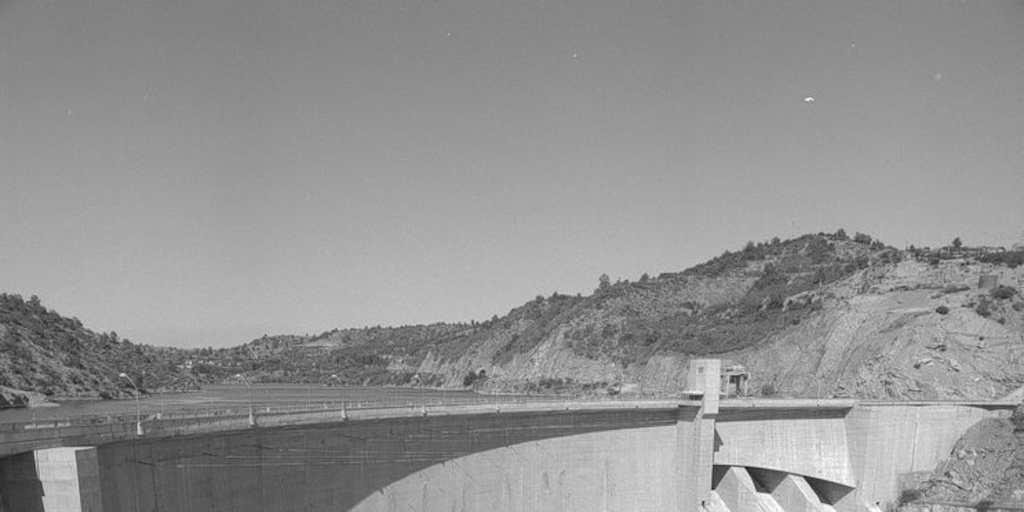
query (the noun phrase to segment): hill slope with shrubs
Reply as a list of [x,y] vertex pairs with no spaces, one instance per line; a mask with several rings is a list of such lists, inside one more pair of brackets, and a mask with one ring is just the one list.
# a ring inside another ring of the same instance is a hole
[[42,306],[35,297],[25,300],[16,295],[0,295],[0,389],[30,390],[56,397],[124,396],[132,389],[117,373],[126,370],[144,391],[185,388],[199,382],[226,381],[241,373],[251,381],[332,385],[410,385],[476,389],[488,392],[611,393],[623,391],[670,395],[682,392],[689,359],[710,356],[742,365],[750,372],[750,393],[757,395],[915,399],[999,397],[1024,385],[1024,297],[1024,251],[963,247],[957,239],[949,248],[898,250],[861,233],[849,238],[842,230],[747,245],[684,271],[615,282],[602,275],[593,294],[539,296],[505,314],[483,322],[338,329],[311,336],[266,336],[233,348],[184,350],[132,344],[113,333],[96,333]]
[[[1018,292],[1024,279],[1016,251],[975,250],[967,247],[897,250],[858,232],[853,238],[841,231],[752,244],[684,271],[613,283],[604,275],[592,295],[544,295],[486,322],[333,330],[316,336],[266,338],[212,354],[222,377],[238,371],[263,381],[353,384],[401,384],[473,388],[496,392],[603,392],[629,389],[670,395],[682,391],[688,359],[714,356],[744,365],[750,372],[753,393],[766,395],[913,398],[996,397],[1022,385],[1020,353],[1024,348],[1024,302]],[[993,290],[977,288],[982,274],[1003,283]]]
[[27,300],[16,294],[0,294],[0,387],[7,388],[0,406],[21,406],[33,393],[58,398],[109,398],[127,396],[134,391],[130,384],[118,376],[122,372],[128,374],[143,392],[173,389],[186,389],[194,384],[192,378],[179,367],[185,353],[180,350],[135,344],[126,339],[120,339],[116,333],[97,333],[85,328],[78,319],[65,317],[46,308],[35,295]]

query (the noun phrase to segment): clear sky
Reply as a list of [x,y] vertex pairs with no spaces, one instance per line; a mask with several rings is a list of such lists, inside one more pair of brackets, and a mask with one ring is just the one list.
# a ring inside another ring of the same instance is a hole
[[40,296],[44,304],[101,331],[113,330],[138,342],[184,346],[240,344],[264,333],[316,333],[335,328],[487,319],[542,294],[591,292],[603,272],[616,279],[683,269],[746,242],[837,229],[866,232],[894,245],[943,245],[958,235],[968,244],[1013,244],[1024,237],[1024,3],[1004,1],[803,2],[499,0],[301,0],[0,0],[0,291]]

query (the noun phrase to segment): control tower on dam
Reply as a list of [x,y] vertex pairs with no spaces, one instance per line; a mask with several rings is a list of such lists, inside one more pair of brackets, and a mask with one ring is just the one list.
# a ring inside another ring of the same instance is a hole
[[140,437],[133,423],[122,429],[49,429],[0,435],[0,512],[187,512],[220,511],[273,512],[379,511],[640,511],[731,512],[879,511],[897,498],[901,475],[934,469],[965,430],[983,418],[1008,415],[1015,404],[984,402],[879,403],[850,400],[722,399],[718,360],[694,360],[691,365],[688,395],[678,400],[544,402],[305,414],[299,413],[261,418],[252,427],[244,416],[205,424],[152,422]]

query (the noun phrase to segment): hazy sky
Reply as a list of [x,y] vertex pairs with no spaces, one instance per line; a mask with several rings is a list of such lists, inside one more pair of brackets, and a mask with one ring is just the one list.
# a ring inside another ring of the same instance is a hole
[[680,270],[746,242],[837,229],[866,232],[894,245],[941,245],[960,235],[967,244],[1013,244],[1024,237],[1024,3],[999,1],[801,2],[494,0],[355,1],[329,0],[0,0],[0,291],[40,296],[45,304],[100,331],[114,330],[140,343],[234,346],[264,333],[314,333],[341,327],[487,319],[542,294],[591,292],[603,272],[615,279]]

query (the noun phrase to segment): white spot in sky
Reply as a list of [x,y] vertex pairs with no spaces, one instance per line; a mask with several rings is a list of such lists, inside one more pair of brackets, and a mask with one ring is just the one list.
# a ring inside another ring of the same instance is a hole
[[451,32],[446,32],[445,34],[445,38],[451,38],[452,34]]
[[805,103],[811,103],[815,102],[815,98],[810,96],[804,98]]
[[933,77],[934,77],[934,80],[938,81],[942,79],[942,73],[935,73]]
[[70,117],[72,116],[72,110],[69,109],[67,112],[67,116]]
[[572,54],[572,58],[574,59],[578,59],[581,55],[581,52],[577,51],[576,51]]

